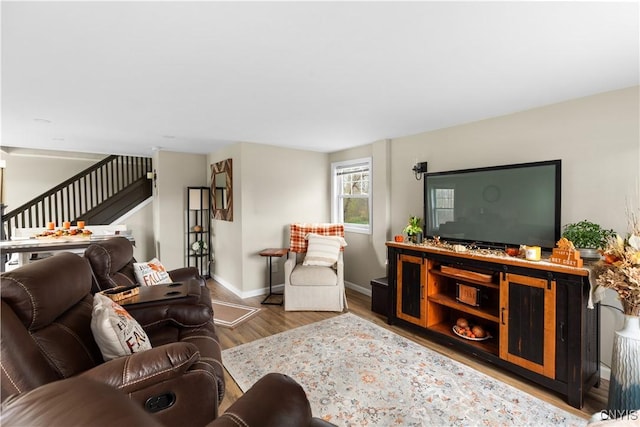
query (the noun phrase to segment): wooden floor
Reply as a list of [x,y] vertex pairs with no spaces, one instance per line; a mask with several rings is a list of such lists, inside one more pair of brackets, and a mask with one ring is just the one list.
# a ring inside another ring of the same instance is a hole
[[[576,415],[586,418],[606,407],[608,388],[608,382],[603,380],[600,387],[591,389],[581,410],[572,407],[565,403],[562,397],[535,384],[522,379],[508,372],[495,368],[489,364],[459,353],[454,350],[432,342],[418,333],[396,326],[389,326],[386,322],[386,318],[371,311],[371,297],[347,289],[347,295],[350,312],[431,349],[476,369],[499,380],[514,386],[558,407],[562,408]],[[217,331],[223,349],[229,348],[324,319],[339,315],[339,313],[325,312],[285,312],[282,305],[261,305],[264,296],[242,299],[212,280],[208,280],[208,286],[214,299],[263,308],[260,312],[249,320],[233,329],[218,327]],[[231,377],[225,371],[226,381],[226,394],[220,408],[222,414],[242,393]],[[280,297],[272,297],[271,301],[278,301]]]

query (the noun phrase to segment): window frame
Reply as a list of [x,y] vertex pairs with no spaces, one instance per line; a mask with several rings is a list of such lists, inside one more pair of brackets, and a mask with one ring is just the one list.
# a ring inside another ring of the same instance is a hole
[[[435,187],[431,189],[432,191],[430,198],[431,203],[434,207],[432,211],[433,216],[431,219],[432,225],[434,223],[435,229],[439,229],[443,223],[439,223],[441,211],[448,211],[452,217],[452,222],[455,218],[455,192],[456,190],[455,185],[450,187]],[[451,197],[447,197],[447,199],[451,200],[452,207],[444,207],[438,206],[438,191],[442,190],[451,192]]]
[[[334,162],[331,163],[331,218],[333,223],[342,223],[346,231],[364,234],[372,234],[372,195],[373,191],[372,186],[372,157],[365,157],[356,159]],[[368,206],[369,224],[357,224],[344,222],[343,214],[344,214],[342,201],[343,197],[341,187],[341,181],[338,177],[337,173],[339,170],[359,166],[368,166],[369,176],[368,196],[360,196],[360,198],[368,198]]]

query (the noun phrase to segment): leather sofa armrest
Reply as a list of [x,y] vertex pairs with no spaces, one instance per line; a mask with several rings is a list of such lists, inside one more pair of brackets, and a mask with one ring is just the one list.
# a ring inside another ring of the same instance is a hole
[[212,321],[213,316],[213,312],[211,307],[201,304],[170,304],[145,307],[125,308],[145,330],[150,327],[161,326],[167,324],[180,327],[191,328],[201,327]]
[[141,406],[133,403],[125,394],[117,391],[105,384],[79,377],[73,377],[43,385],[28,392],[11,396],[2,402],[2,409],[0,413],[0,424],[7,426],[23,426],[112,427],[116,425],[130,426],[163,427],[160,423],[143,410]]
[[90,378],[109,385],[126,393],[132,393],[158,383],[182,376],[192,365],[199,361],[200,354],[196,346],[190,343],[180,342],[164,345],[141,352],[108,361],[82,373],[78,376]]
[[291,378],[283,374],[271,373],[264,376],[257,382],[241,397],[228,408],[226,412],[217,419],[208,424],[208,427],[236,427],[240,425],[247,426],[274,427],[298,427],[312,425],[312,417],[310,405],[305,393],[301,386]]
[[170,299],[151,301],[139,304],[131,305],[125,305],[124,307],[138,322],[144,328],[154,326],[158,326],[169,323],[181,327],[201,327],[212,321],[213,313],[210,294],[208,288],[200,286],[196,280],[190,280],[186,282],[188,296],[184,298]]
[[[78,376],[46,384],[26,393],[12,396],[3,401],[0,413],[0,424],[8,426],[29,426],[110,427],[116,425],[159,427],[165,424],[143,410],[142,406],[129,399],[125,393],[119,392],[103,383]],[[302,388],[290,378],[280,374],[269,374],[260,380],[231,406],[227,412],[219,418],[208,423],[206,427],[236,427],[240,425],[254,427],[306,427],[326,427],[335,425],[316,418],[312,418],[308,401]],[[170,425],[184,424],[173,421]]]
[[205,285],[205,281],[203,277],[199,273],[197,268],[192,266],[193,267],[184,267],[168,271],[168,273],[172,281],[177,282],[184,282],[190,280],[197,280],[200,285],[203,286]]

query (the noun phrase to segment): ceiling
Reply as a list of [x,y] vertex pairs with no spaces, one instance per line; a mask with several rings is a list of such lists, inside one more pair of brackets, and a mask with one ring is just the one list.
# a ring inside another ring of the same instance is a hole
[[242,141],[328,152],[506,114],[597,93],[639,85],[639,9],[637,1],[617,2],[456,2],[278,2],[152,1],[132,2],[21,2],[1,1],[2,26],[2,146],[150,156],[154,149],[207,154],[233,142]]

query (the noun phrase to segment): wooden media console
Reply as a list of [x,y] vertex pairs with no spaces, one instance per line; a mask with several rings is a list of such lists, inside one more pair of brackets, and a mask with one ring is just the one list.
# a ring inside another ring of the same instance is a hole
[[[390,310],[388,322],[417,328],[433,340],[484,360],[515,373],[564,396],[570,405],[581,409],[585,395],[591,386],[599,385],[600,377],[599,331],[600,313],[598,304],[594,309],[587,308],[590,289],[587,269],[555,264],[544,261],[536,262],[505,256],[489,255],[476,251],[458,253],[441,247],[392,242],[387,242],[389,269]],[[479,338],[462,337],[454,327],[459,319],[480,327],[486,334]]]

